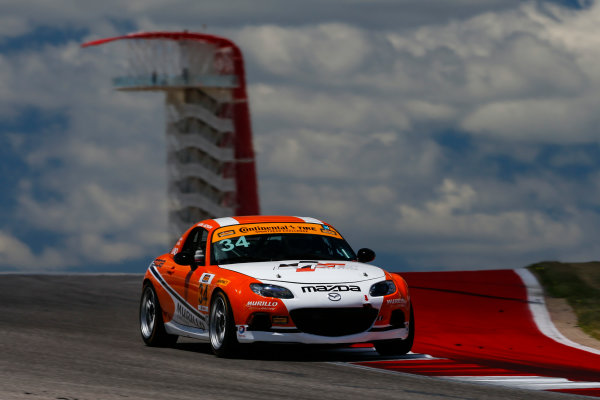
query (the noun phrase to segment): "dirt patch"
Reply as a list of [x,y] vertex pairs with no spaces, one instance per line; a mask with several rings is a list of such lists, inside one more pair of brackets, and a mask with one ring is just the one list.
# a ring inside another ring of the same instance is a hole
[[582,331],[579,327],[576,316],[573,310],[564,298],[554,298],[545,296],[545,299],[552,321],[558,330],[566,337],[572,341],[586,346],[600,350],[600,341],[595,339]]
[[600,348],[600,262],[566,263],[551,261],[547,261],[531,265],[527,268],[535,274],[543,288],[550,314],[554,323],[564,336],[576,342],[595,348]]

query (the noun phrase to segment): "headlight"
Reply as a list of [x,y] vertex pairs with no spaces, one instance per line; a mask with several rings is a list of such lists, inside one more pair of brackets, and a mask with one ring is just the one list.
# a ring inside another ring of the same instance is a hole
[[250,286],[251,290],[255,293],[265,297],[269,297],[286,299],[290,299],[294,297],[291,291],[286,288],[275,285],[267,284],[252,283]]
[[387,281],[382,281],[372,285],[370,289],[370,295],[373,297],[379,297],[391,294],[396,291],[396,286],[392,280],[385,280]]

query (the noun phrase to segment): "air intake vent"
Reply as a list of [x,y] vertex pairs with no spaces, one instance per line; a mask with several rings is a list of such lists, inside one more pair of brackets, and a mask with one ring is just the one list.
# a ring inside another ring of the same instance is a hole
[[378,314],[378,309],[366,308],[311,308],[297,309],[290,312],[291,317],[298,329],[303,332],[317,335],[330,337],[350,335],[366,331],[372,326]]

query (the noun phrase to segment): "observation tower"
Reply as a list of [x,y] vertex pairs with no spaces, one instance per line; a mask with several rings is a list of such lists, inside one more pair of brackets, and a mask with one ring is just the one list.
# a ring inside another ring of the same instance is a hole
[[158,32],[136,33],[83,43],[82,47],[94,46],[116,41],[125,41],[128,46],[127,72],[113,79],[115,89],[125,91],[165,91],[169,216],[169,238],[176,240],[182,232],[194,223],[203,219],[235,215],[259,215],[259,203],[257,189],[257,180],[243,59],[240,49],[230,40],[217,36],[184,32]]

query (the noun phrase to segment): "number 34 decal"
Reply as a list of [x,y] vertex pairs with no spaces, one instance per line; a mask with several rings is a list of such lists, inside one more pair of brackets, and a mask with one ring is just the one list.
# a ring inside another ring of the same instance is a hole
[[232,250],[236,247],[247,247],[251,244],[246,240],[245,236],[241,236],[235,243],[230,239],[226,239],[222,241],[222,246],[221,250],[225,252],[227,252]]

